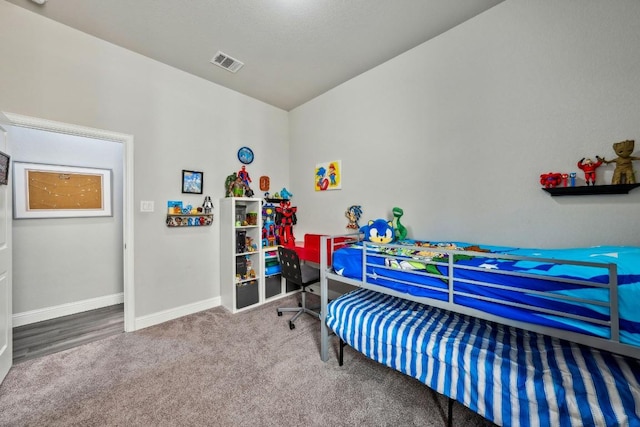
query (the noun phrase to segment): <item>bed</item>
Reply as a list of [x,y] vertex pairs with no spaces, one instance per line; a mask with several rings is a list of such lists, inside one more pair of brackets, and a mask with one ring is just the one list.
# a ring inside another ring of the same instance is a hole
[[[323,237],[320,266],[326,266],[331,252],[333,264],[321,269],[321,310],[322,314],[321,359],[327,361],[330,330],[352,347],[373,359],[419,380],[445,395],[460,402],[499,425],[621,425],[640,426],[640,309],[640,248],[615,246],[555,250],[502,247],[455,242],[404,241],[393,245],[380,245],[359,241],[358,236],[351,235],[352,245],[332,251],[334,237]],[[329,303],[327,293],[329,279],[344,282],[361,288]]]

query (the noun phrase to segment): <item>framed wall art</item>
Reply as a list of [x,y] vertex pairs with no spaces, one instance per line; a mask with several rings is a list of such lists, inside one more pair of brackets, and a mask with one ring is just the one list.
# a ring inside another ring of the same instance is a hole
[[342,174],[341,161],[339,160],[316,164],[315,172],[315,191],[337,190],[341,188],[341,180]]
[[0,152],[0,185],[7,185],[8,181],[9,170],[10,162],[10,156],[2,152]]
[[202,194],[203,190],[203,172],[194,171],[186,170],[182,170],[182,193]]
[[93,217],[107,216],[112,216],[112,207],[111,170],[93,168],[14,162],[13,172],[14,192],[14,219],[33,218]]

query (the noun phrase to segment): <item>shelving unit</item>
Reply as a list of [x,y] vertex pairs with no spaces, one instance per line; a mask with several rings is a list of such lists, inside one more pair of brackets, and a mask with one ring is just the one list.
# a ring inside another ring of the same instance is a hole
[[628,194],[633,189],[640,186],[640,184],[620,184],[616,185],[604,185],[588,186],[566,187],[544,188],[542,189],[553,196],[566,196],[589,195],[623,194]]
[[169,227],[202,226],[210,226],[213,222],[213,213],[207,214],[167,214],[166,225]]
[[[272,268],[277,260],[277,247],[262,247],[262,200],[257,198],[229,197],[220,200],[221,271],[221,295],[222,305],[233,313],[239,312],[288,295],[279,271]],[[248,213],[257,213],[251,223],[247,223],[247,217]]]

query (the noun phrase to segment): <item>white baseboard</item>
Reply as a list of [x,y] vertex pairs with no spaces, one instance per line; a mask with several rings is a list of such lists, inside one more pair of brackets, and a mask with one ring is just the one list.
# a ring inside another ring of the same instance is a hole
[[221,297],[216,297],[210,299],[197,302],[166,310],[148,315],[135,318],[135,330],[139,330],[148,327],[152,326],[188,315],[213,308],[221,305]]
[[12,317],[13,327],[17,327],[42,321],[95,309],[122,303],[124,302],[124,293],[109,295],[50,307],[19,313],[15,313]]

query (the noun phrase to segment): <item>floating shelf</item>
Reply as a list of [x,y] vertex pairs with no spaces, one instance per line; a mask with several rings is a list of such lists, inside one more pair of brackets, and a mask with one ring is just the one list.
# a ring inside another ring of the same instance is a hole
[[168,214],[167,217],[166,223],[168,227],[183,227],[206,226],[210,226],[213,222],[213,214],[212,213],[208,214]]
[[640,186],[637,182],[636,184],[601,185],[591,186],[565,187],[541,188],[553,196],[601,195],[612,194],[628,194],[633,189]]

